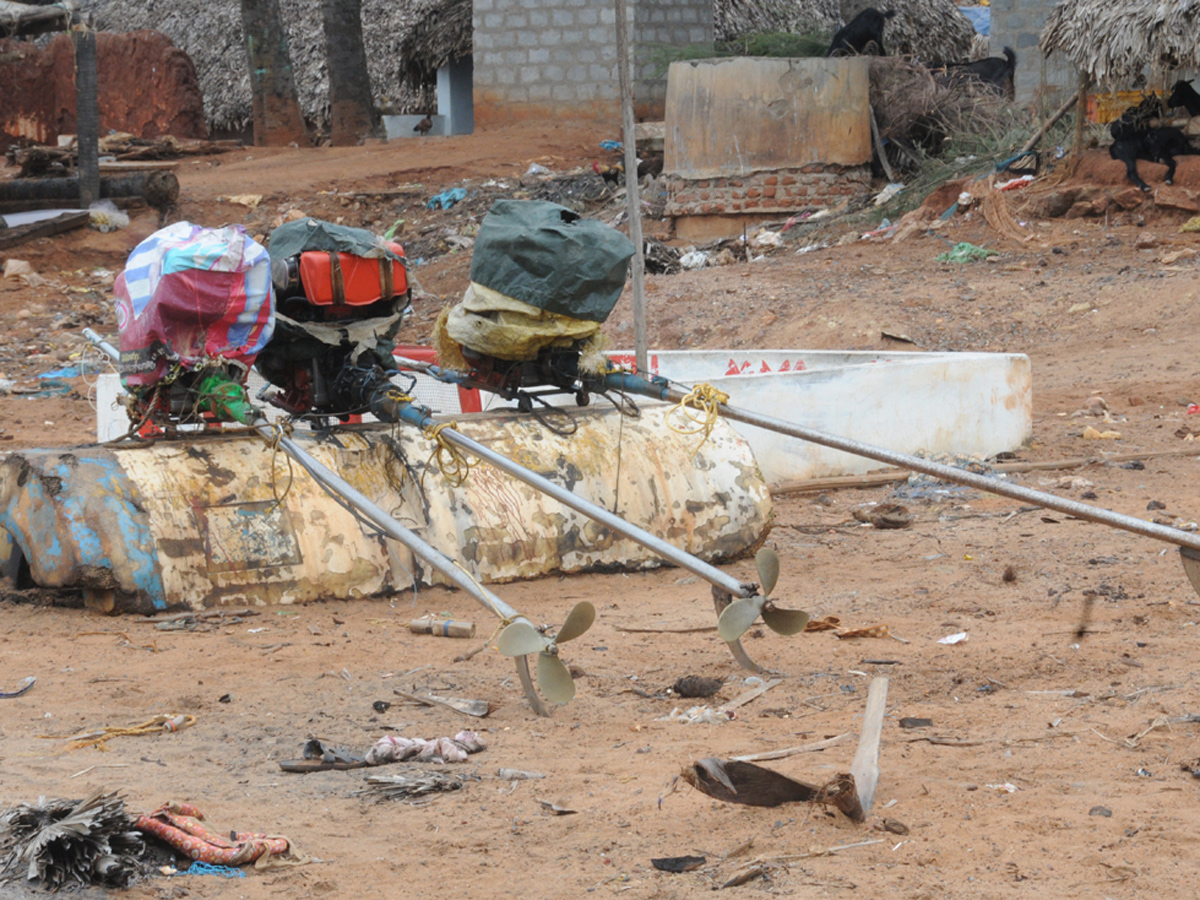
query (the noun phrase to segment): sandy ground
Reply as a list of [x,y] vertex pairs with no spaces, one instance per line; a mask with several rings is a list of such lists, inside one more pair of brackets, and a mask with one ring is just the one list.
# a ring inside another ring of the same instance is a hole
[[[37,685],[20,699],[0,701],[0,805],[116,788],[138,812],[174,799],[196,804],[217,828],[283,833],[318,862],[229,881],[212,877],[158,878],[120,893],[131,898],[452,897],[696,897],[759,860],[765,874],[733,890],[747,896],[940,898],[1190,896],[1200,854],[1194,834],[1198,725],[1170,719],[1196,711],[1196,600],[1172,546],[963,489],[923,498],[890,486],[778,497],[771,541],[784,561],[778,599],[853,627],[887,624],[895,638],[840,640],[828,632],[789,638],[754,631],[745,642],[754,658],[787,677],[724,724],[681,725],[665,719],[680,700],[657,694],[687,673],[728,678],[721,700],[745,691],[744,676],[712,630],[714,622],[708,586],[677,570],[551,579],[503,586],[502,597],[538,621],[557,622],[582,598],[598,607],[598,623],[563,656],[582,670],[576,699],[547,719],[531,714],[507,660],[489,651],[458,662],[493,626],[469,598],[436,589],[378,599],[259,610],[246,620],[181,633],[56,605],[71,597],[6,591],[0,601],[0,691],[33,674]],[[1031,357],[1035,389],[1034,443],[1017,454],[1024,462],[1092,458],[1092,463],[1013,476],[1022,483],[1140,517],[1200,518],[1189,403],[1200,402],[1195,342],[1200,274],[1197,236],[1177,233],[1183,213],[1142,212],[1106,219],[1029,221],[1021,244],[960,215],[942,233],[999,249],[996,261],[956,267],[935,262],[944,239],[852,244],[797,256],[794,246],[760,261],[647,280],[653,345],[667,347],[898,348],[880,332],[907,335],[915,349],[1017,351]],[[514,180],[535,160],[558,170],[590,163],[600,132],[532,126],[511,132],[336,151],[248,151],[183,166],[183,214],[208,224],[245,220],[254,230],[291,206],[344,213],[352,225],[411,218],[410,248],[455,220],[421,218],[424,198],[461,178]],[[21,248],[48,286],[0,280],[0,376],[36,390],[36,375],[73,361],[80,326],[113,327],[106,283],[155,218],[143,214],[123,233],[77,232]],[[766,810],[714,801],[673,779],[691,761],[793,747],[851,732],[837,747],[766,763],[789,775],[821,784],[849,767],[871,677],[890,678],[877,804],[865,826],[801,803]],[[477,724],[488,749],[449,769],[469,779],[424,807],[361,798],[362,771],[285,774],[277,767],[311,736],[362,751],[387,731],[432,738]],[[88,442],[94,422],[86,377],[61,396],[0,396],[0,450]],[[420,341],[441,304],[464,290],[467,255],[451,253],[415,270],[425,291],[410,338]],[[64,735],[174,712],[196,715],[196,726],[175,734],[116,738],[105,751],[65,749]],[[494,710],[484,721],[404,702],[396,688],[487,699]],[[412,635],[405,624],[427,610],[477,622],[481,637],[463,641]],[[906,503],[916,520],[907,530],[877,530],[854,521],[854,508],[880,500]],[[703,867],[681,875],[655,871],[651,857],[705,855]],[[359,208],[324,190],[414,191]],[[608,322],[615,343],[632,343],[628,298]],[[252,191],[268,195],[256,212],[217,202],[217,196]],[[1113,423],[1075,414],[1095,391],[1107,401]],[[1091,176],[1119,191],[1121,173],[1097,158]],[[544,780],[500,781],[499,768],[537,771]],[[1084,440],[1087,425],[1120,432],[1120,441]],[[932,718],[931,728],[901,729],[903,717]],[[1143,465],[1103,460],[1103,453],[1142,457]],[[966,642],[942,646],[937,639],[963,630]],[[904,824],[905,835],[881,829],[884,817]],[[750,561],[727,569],[752,581]],[[556,817],[540,800],[576,811]],[[1181,182],[1200,173],[1182,161]]]

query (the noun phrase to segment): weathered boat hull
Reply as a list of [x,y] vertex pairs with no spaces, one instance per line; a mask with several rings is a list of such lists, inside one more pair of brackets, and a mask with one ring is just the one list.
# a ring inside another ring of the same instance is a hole
[[[404,548],[385,540],[319,487],[305,472],[253,435],[203,435],[142,446],[101,446],[10,454],[0,466],[0,533],[0,567],[38,586],[82,589],[93,604],[124,610],[298,602],[325,597],[371,596],[438,579]],[[655,407],[634,420],[611,411],[574,411],[578,432],[561,437],[526,415],[491,415],[461,418],[461,432],[688,552],[713,562],[737,557],[761,543],[772,518],[769,493],[746,442],[722,422],[701,447],[699,436],[676,433],[665,422],[666,409]],[[307,451],[482,582],[501,582],[553,573],[650,566],[658,561],[650,552],[490,466],[475,465],[463,485],[453,487],[430,460],[433,446],[415,431],[372,425],[338,430],[336,443],[296,434]]]

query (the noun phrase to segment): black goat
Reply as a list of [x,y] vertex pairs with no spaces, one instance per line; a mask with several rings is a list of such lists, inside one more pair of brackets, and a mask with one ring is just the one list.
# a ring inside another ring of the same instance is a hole
[[883,32],[886,21],[896,15],[894,10],[882,12],[872,7],[868,7],[859,12],[852,20],[836,32],[827,55],[829,57],[855,55],[870,53],[873,44],[875,53],[882,56],[887,54],[883,42]]
[[1180,80],[1175,83],[1167,100],[1167,107],[1172,109],[1182,106],[1186,108],[1189,116],[1195,116],[1200,115],[1200,94],[1192,86],[1190,82]]
[[1140,177],[1136,168],[1138,159],[1167,165],[1165,184],[1172,185],[1176,169],[1176,156],[1195,153],[1183,132],[1173,127],[1151,127],[1152,120],[1162,117],[1165,112],[1161,99],[1155,94],[1146,96],[1138,105],[1127,109],[1109,125],[1114,141],[1110,148],[1110,158],[1124,162],[1128,180],[1146,193],[1152,189]]
[[1161,100],[1156,94],[1147,94],[1138,105],[1128,108],[1116,119],[1110,125],[1110,132],[1114,140],[1132,139],[1145,132],[1151,130],[1151,122],[1155,119],[1160,119],[1166,114]]
[[974,80],[1011,100],[1015,97],[1015,72],[1017,57],[1012,48],[1006,46],[1003,50],[1003,57],[990,57],[972,62],[960,63],[948,63],[943,66],[948,84],[962,83],[968,80]]

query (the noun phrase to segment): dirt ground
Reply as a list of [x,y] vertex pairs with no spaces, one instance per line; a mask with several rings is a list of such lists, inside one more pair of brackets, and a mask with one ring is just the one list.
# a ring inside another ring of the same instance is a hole
[[[779,600],[854,627],[886,624],[896,639],[750,633],[746,649],[783,679],[724,724],[680,724],[666,719],[681,701],[661,693],[687,673],[727,678],[718,701],[746,691],[745,677],[713,630],[709,587],[677,570],[559,578],[502,586],[501,597],[537,621],[559,622],[572,604],[588,598],[600,612],[594,628],[563,653],[581,671],[576,700],[544,719],[530,713],[508,660],[489,650],[459,662],[494,626],[468,597],[436,589],[378,599],[259,609],[244,621],[181,632],[50,604],[71,599],[7,590],[0,601],[0,691],[34,674],[34,689],[0,705],[0,806],[115,788],[137,812],[177,799],[197,805],[216,828],[283,833],[317,862],[226,880],[210,876],[159,877],[119,893],[131,898],[581,897],[685,898],[723,884],[757,860],[764,875],[732,889],[745,896],[942,898],[1190,896],[1200,858],[1194,825],[1200,732],[1191,722],[1200,649],[1192,640],[1199,605],[1170,545],[962,489],[918,496],[901,485],[778,496],[771,541],[783,561]],[[938,234],[897,243],[864,241],[798,254],[796,240],[760,260],[647,279],[652,346],[960,350],[1028,353],[1034,372],[1034,439],[1019,461],[1093,460],[1014,476],[1017,482],[1126,513],[1185,525],[1200,517],[1200,492],[1188,405],[1200,401],[1195,335],[1200,331],[1200,236],[1178,232],[1186,213],[1151,205],[1105,217],[1033,221],[1013,203],[1023,243],[988,227],[978,213],[954,216]],[[528,125],[511,131],[343,150],[244,151],[183,163],[181,215],[211,226],[239,220],[258,233],[291,208],[379,228],[406,217],[402,235],[423,290],[407,340],[423,341],[438,309],[465,289],[469,256],[438,241],[487,207],[424,213],[427,197],[467,177],[473,192],[489,180],[532,191],[520,178],[534,161],[560,173],[596,159],[600,130]],[[131,247],[158,224],[145,212],[119,233],[79,231],[19,248],[47,284],[0,280],[0,378],[37,392],[40,374],[80,360],[79,328],[114,329],[108,287]],[[823,784],[850,765],[871,677],[890,678],[877,803],[865,826],[801,803],[766,809],[717,802],[673,780],[691,761],[793,747],[849,733],[843,744],[766,763],[789,776]],[[469,779],[423,807],[358,797],[363,771],[284,774],[277,766],[312,736],[362,752],[385,732],[433,738],[477,725],[487,750],[446,768]],[[65,380],[66,393],[0,395],[0,451],[92,441],[94,418],[87,376]],[[65,749],[64,736],[108,725],[129,725],[161,713],[192,713],[195,726],[175,734],[114,738],[106,751]],[[489,700],[494,712],[482,721],[406,702],[393,691],[417,688]],[[429,610],[477,622],[479,638],[456,640],[411,635],[406,622]],[[876,530],[852,518],[858,506],[901,501],[916,515],[908,529]],[[1000,251],[991,261],[951,266],[934,258],[962,239]],[[1095,154],[1088,176],[1107,191],[1122,191],[1120,166]],[[654,870],[652,857],[705,855],[702,867],[679,875]],[[628,296],[607,323],[614,345],[633,344]],[[1112,422],[1078,413],[1094,393],[1106,400]],[[250,192],[266,195],[255,211],[216,198]],[[545,773],[541,780],[501,781],[501,767]],[[1200,159],[1181,161],[1180,184],[1200,176]],[[1120,439],[1086,440],[1087,426],[1120,433]],[[901,729],[904,717],[931,718],[930,728]],[[727,567],[741,579],[754,580],[752,562]],[[958,631],[970,637],[951,646],[937,640]],[[904,824],[905,834],[882,829],[884,818]],[[1156,188],[1162,168],[1141,164]],[[541,801],[575,810],[557,817]]]

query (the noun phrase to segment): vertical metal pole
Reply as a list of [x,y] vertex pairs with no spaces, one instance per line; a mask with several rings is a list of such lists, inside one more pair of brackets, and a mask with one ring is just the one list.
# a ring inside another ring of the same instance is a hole
[[644,254],[637,164],[636,141],[634,114],[627,0],[615,0],[618,68],[623,122],[623,142],[625,161],[627,204],[630,238],[635,247],[632,263],[632,282],[635,341],[635,357],[638,372],[648,373],[648,345],[645,310],[644,275]]
[[77,168],[80,190],[80,206],[86,208],[99,199],[100,187],[98,152],[99,115],[98,104],[98,78],[96,48],[96,33],[88,25],[81,25],[73,33],[75,60],[75,82],[77,98]]

